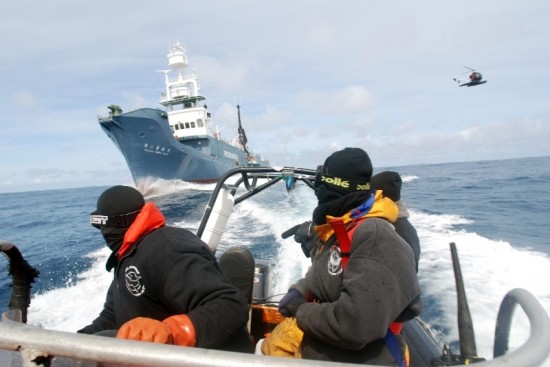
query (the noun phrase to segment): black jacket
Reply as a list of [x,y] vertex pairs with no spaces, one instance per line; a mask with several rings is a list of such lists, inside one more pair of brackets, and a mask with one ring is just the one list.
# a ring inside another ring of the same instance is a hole
[[136,317],[145,317],[161,320],[173,315],[187,314],[195,327],[197,347],[219,349],[244,331],[248,318],[248,305],[246,300],[237,288],[231,285],[218,266],[216,259],[207,246],[191,232],[182,228],[162,227],[140,238],[130,251],[120,259],[115,270],[114,279],[108,291],[104,309],[95,321],[78,332],[90,334],[109,329],[117,329],[126,322]]

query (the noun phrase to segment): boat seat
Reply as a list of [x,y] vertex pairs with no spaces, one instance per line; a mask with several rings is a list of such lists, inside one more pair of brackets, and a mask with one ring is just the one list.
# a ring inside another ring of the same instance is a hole
[[251,304],[253,291],[255,267],[255,261],[253,256],[247,248],[243,246],[235,246],[226,250],[221,256],[218,262],[221,269],[231,283],[239,289],[245,297],[250,305]]

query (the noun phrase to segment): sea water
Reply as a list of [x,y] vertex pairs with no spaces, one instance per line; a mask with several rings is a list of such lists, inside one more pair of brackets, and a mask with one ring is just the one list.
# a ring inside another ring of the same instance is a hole
[[[419,234],[422,250],[418,275],[422,286],[425,309],[422,316],[429,324],[439,340],[456,346],[458,338],[455,283],[449,246],[452,241],[456,244],[475,332],[479,355],[492,359],[495,323],[500,302],[509,290],[520,287],[534,294],[550,315],[550,197],[546,191],[550,176],[550,156],[522,159],[383,168],[399,171],[403,179],[402,200],[410,211],[410,219]],[[34,285],[27,323],[57,330],[75,331],[91,322],[102,309],[106,290],[113,276],[105,270],[105,262],[109,254],[98,231],[89,224],[89,213],[94,210],[97,197],[108,187],[88,187],[71,189],[0,194],[0,239],[16,244],[29,263],[41,272]],[[311,260],[304,257],[299,245],[290,238],[284,241],[280,234],[287,229],[310,218],[316,199],[311,189],[301,184],[288,194],[282,183],[270,188],[251,199],[236,205],[216,255],[235,245],[247,246],[256,258],[272,261],[271,298],[276,301],[285,293],[289,285],[304,275]],[[154,201],[165,215],[169,225],[183,227],[196,232],[214,185],[201,185],[175,181],[150,180],[137,186],[148,200]],[[526,341],[529,329],[525,316],[519,308],[512,326],[511,350]],[[0,300],[3,310],[7,308],[11,291],[7,268],[0,280]]]

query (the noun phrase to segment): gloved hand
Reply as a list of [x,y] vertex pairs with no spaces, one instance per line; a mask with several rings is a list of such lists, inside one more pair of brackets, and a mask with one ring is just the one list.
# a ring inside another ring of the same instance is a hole
[[188,316],[184,314],[170,316],[161,322],[169,328],[173,337],[174,343],[175,345],[194,347],[196,344],[196,334],[194,326],[192,322]]
[[294,240],[298,243],[303,243],[309,240],[315,235],[315,231],[313,229],[313,225],[311,221],[307,221],[303,223],[297,228],[297,229],[294,235]]
[[154,319],[141,317],[137,317],[123,324],[118,331],[116,337],[118,338],[159,343],[168,344],[173,344],[174,339],[170,328],[162,322]]
[[311,257],[316,244],[318,238],[314,229],[313,223],[311,221],[307,221],[302,223],[295,233],[294,238],[296,242],[301,244],[302,251],[307,258]]
[[316,246],[318,238],[314,229],[313,224],[310,220],[305,222],[294,226],[281,234],[282,238],[285,239],[293,235],[296,242],[301,244],[302,250],[305,256],[309,258],[313,255],[313,251]]
[[297,313],[298,309],[302,304],[307,302],[303,295],[299,291],[295,289],[291,289],[279,302],[279,311],[283,316],[288,317],[295,317],[296,313]]

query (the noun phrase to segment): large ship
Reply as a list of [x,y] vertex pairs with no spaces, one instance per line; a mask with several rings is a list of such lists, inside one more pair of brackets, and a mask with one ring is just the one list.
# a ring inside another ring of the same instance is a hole
[[[135,182],[151,177],[169,180],[178,179],[191,182],[208,183],[215,182],[227,171],[235,167],[268,166],[268,162],[258,155],[254,155],[249,149],[246,135],[241,123],[239,106],[237,106],[238,118],[238,126],[237,135],[232,141],[222,138],[218,127],[211,124],[211,115],[204,103],[205,98],[199,94],[200,87],[195,72],[186,76],[184,72],[189,63],[184,47],[179,41],[171,46],[167,57],[170,70],[162,70],[165,77],[165,91],[161,96],[160,104],[165,109],[151,108],[143,108],[124,113],[118,105],[109,106],[110,112],[108,117],[98,117],[100,126],[123,155]],[[176,78],[170,77],[175,72]]]

